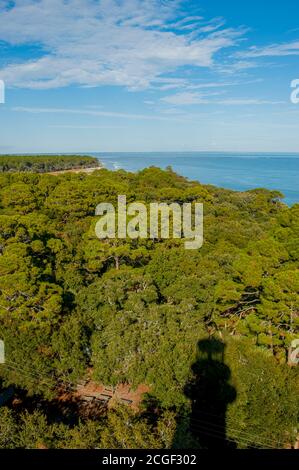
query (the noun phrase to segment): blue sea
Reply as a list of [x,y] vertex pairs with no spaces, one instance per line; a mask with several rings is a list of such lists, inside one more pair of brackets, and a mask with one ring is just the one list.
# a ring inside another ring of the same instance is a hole
[[186,152],[169,152],[124,153],[92,153],[91,155],[98,157],[105,167],[113,170],[122,169],[133,172],[152,166],[164,168],[171,165],[174,171],[193,180],[197,180],[204,184],[210,184],[229,189],[240,191],[263,187],[272,190],[280,190],[285,196],[285,201],[289,206],[299,202],[299,154],[232,153]]

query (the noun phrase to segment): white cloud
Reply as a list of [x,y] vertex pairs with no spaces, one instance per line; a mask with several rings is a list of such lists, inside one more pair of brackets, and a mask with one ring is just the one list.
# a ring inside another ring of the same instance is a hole
[[140,120],[153,121],[177,121],[181,122],[181,119],[177,118],[168,117],[164,117],[157,114],[139,114],[118,112],[102,111],[88,109],[62,108],[55,108],[27,107],[20,106],[11,108],[15,112],[20,112],[34,114],[59,114],[84,115],[98,117],[114,118],[125,119]]
[[105,126],[87,125],[50,125],[47,127],[57,129],[66,129],[73,130],[77,129],[84,130],[92,130],[96,129],[98,130],[117,129],[127,129],[127,127],[123,126]]
[[281,44],[275,44],[263,47],[252,47],[247,51],[236,54],[240,57],[248,58],[271,57],[279,57],[295,55],[299,55],[299,41],[293,41],[293,42]]
[[242,105],[269,105],[286,104],[282,101],[274,101],[261,99],[237,98],[215,99],[211,99],[211,97],[219,95],[221,93],[212,93],[206,94],[194,92],[181,92],[161,98],[161,101],[177,106],[193,105],[198,104],[207,104],[235,106]]
[[14,3],[2,0],[0,4],[0,39],[11,45],[34,44],[40,46],[42,53],[40,57],[34,60],[30,59],[21,63],[10,63],[0,70],[1,76],[10,86],[45,89],[71,85],[96,86],[107,84],[126,86],[131,89],[140,89],[149,87],[151,83],[164,76],[165,82],[160,86],[175,86],[171,79],[167,82],[165,76],[182,66],[211,67],[215,66],[215,53],[234,45],[243,31],[224,28],[222,20],[218,19],[206,23],[197,15],[187,18],[181,13],[185,2],[178,0],[145,0],[15,0]]
[[187,92],[182,92],[167,96],[162,98],[161,101],[174,105],[189,105],[200,104],[205,103],[205,95],[203,95],[199,93],[195,93],[186,91]]
[[235,98],[231,98],[233,99],[227,99],[218,101],[217,104],[226,105],[277,105],[286,104],[286,102],[282,101],[278,101],[259,99],[255,99],[239,98],[241,99]]

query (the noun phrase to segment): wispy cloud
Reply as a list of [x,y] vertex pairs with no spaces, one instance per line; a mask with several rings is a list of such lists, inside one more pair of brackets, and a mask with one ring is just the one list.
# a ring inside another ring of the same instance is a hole
[[205,22],[201,16],[186,17],[182,12],[184,1],[132,0],[121,1],[117,0],[14,0],[2,0],[0,12],[0,40],[13,46],[17,45],[32,44],[39,45],[42,52],[38,58],[20,62],[8,63],[0,72],[2,78],[10,85],[18,87],[45,89],[71,85],[96,86],[107,84],[124,86],[133,89],[143,89],[149,87],[151,83],[163,76],[165,81],[161,86],[174,86],[171,79],[168,83],[165,76],[183,66],[206,67],[214,67],[217,53],[235,45],[242,34],[242,30],[225,28],[223,19],[216,19]]
[[160,100],[162,101],[169,104],[176,105],[187,105],[202,104],[208,102],[207,98],[207,95],[201,93],[189,92],[185,91],[187,92],[181,92],[164,97]]
[[[212,111],[207,114],[206,112],[198,113],[191,113],[179,108],[163,109],[157,110],[156,114],[137,114],[129,113],[104,111],[80,108],[57,108],[53,107],[49,108],[35,107],[25,107],[15,107],[11,108],[11,111],[21,113],[55,115],[89,116],[95,118],[100,117],[116,119],[122,119],[136,121],[161,121],[177,123],[194,123],[198,120],[207,119],[210,117],[223,114],[223,111],[219,110]],[[47,126],[51,128],[72,129],[100,129],[125,128],[121,125],[107,124],[88,124],[84,125],[70,124],[52,124]]]
[[285,102],[281,101],[267,100],[255,98],[228,98],[224,99],[212,98],[215,96],[220,95],[220,93],[212,93],[206,94],[194,92],[181,92],[161,98],[163,102],[177,106],[181,106],[201,104],[209,104],[231,106],[263,105],[273,105],[284,104]]
[[238,98],[233,98],[231,99],[226,99],[218,101],[217,104],[226,105],[233,105],[240,106],[249,105],[279,105],[286,104],[286,102],[284,101],[266,100],[262,99]]
[[18,112],[34,114],[59,114],[84,115],[98,117],[114,118],[136,120],[159,121],[183,121],[179,118],[165,117],[158,114],[148,115],[150,114],[138,114],[118,112],[100,111],[89,109],[77,108],[79,109],[71,108],[57,108],[27,107],[14,107],[10,109],[15,112]]
[[270,57],[279,57],[295,55],[299,55],[299,41],[288,42],[290,43],[278,44],[274,44],[263,47],[253,47],[246,51],[237,53],[237,57],[249,58]]
[[128,127],[122,126],[114,126],[116,125],[111,126],[107,126],[87,125],[50,125],[47,127],[57,129],[62,129],[77,130],[75,129],[84,130],[91,130],[98,129],[96,130],[104,129],[102,130],[113,129],[125,129]]

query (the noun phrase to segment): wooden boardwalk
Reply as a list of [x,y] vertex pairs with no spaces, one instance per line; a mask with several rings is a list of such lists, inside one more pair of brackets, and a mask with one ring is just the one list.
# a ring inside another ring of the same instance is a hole
[[139,409],[144,394],[149,392],[149,387],[143,384],[140,385],[134,390],[130,384],[120,384],[115,387],[99,384],[91,380],[87,380],[85,381],[80,381],[75,392],[75,396],[87,402],[97,401],[106,403],[110,408],[117,403],[125,404],[137,410]]

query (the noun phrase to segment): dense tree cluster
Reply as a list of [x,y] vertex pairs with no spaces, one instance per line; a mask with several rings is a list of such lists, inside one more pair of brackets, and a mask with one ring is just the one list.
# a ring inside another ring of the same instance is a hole
[[72,427],[62,422],[49,422],[44,413],[37,410],[30,413],[27,411],[19,414],[6,407],[0,408],[0,448],[40,448],[88,449],[97,448],[124,448],[128,449],[141,448],[157,449],[171,446],[176,426],[173,413],[166,412],[158,418],[155,422],[151,422],[145,415],[137,416],[127,407],[121,406],[112,410],[100,419],[80,421]]
[[41,155],[27,156],[10,155],[6,156],[1,154],[0,159],[0,172],[35,172],[40,173],[64,170],[97,167],[99,166],[99,162],[97,158],[88,156],[64,155],[50,156]]
[[[28,173],[8,173],[0,175],[0,338],[5,340],[7,363],[0,367],[2,388],[10,386],[38,400],[55,400],[58,384],[76,382],[91,373],[95,381],[109,385],[127,382],[134,385],[145,384],[151,387],[139,415],[122,406],[104,413],[101,419],[84,419],[78,415],[75,423],[55,421],[49,412],[26,409],[16,415],[12,407],[0,407],[0,447],[149,447],[173,447],[205,446],[196,430],[202,427],[201,410],[194,416],[195,386],[204,377],[203,366],[216,371],[211,383],[224,392],[214,396],[215,403],[209,404],[205,426],[218,443],[220,425],[212,421],[227,390],[236,391],[225,403],[225,436],[239,447],[282,447],[294,444],[298,431],[298,371],[286,363],[291,340],[298,338],[299,314],[299,205],[288,207],[282,203],[280,193],[261,189],[240,193],[192,182],[177,175],[170,168],[165,171],[150,167],[136,174],[104,170],[91,174],[65,174],[57,176]],[[99,240],[95,235],[95,206],[102,201],[115,203],[119,194],[126,194],[128,202],[202,202],[204,206],[204,246],[198,250],[185,250],[183,240],[112,240]],[[211,339],[223,344],[221,358],[217,349],[209,351],[200,348],[201,341]]]

